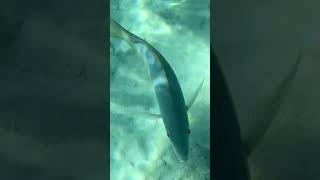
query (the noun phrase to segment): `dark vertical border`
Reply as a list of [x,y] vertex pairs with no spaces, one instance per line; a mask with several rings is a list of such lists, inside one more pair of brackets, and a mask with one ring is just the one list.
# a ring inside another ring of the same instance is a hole
[[109,0],[107,0],[106,3],[106,19],[104,23],[105,23],[105,33],[104,38],[105,36],[106,52],[106,65],[107,63],[106,72],[107,77],[106,84],[106,102],[107,106],[106,113],[106,154],[107,160],[106,165],[107,179],[110,179],[110,72],[109,74],[110,68],[110,51],[109,53],[110,47],[109,49],[110,43],[109,37],[110,25],[110,4]]
[[213,66],[212,70],[213,78],[212,98],[213,98],[212,104],[213,110],[212,121],[212,138],[211,145],[213,154],[212,157],[213,178],[217,180],[249,180],[249,176],[247,162],[246,157],[244,153],[241,138],[240,128],[231,96],[219,65],[217,57],[211,48],[211,55]]
[[210,52],[211,66],[211,78],[212,82],[211,93],[211,105],[212,109],[211,116],[211,140],[210,144],[211,148],[211,178],[215,180],[250,180],[246,156],[244,153],[241,137],[240,128],[232,97],[229,91],[228,85],[224,76],[220,65],[221,59],[218,59],[216,52],[214,52],[213,39],[216,34],[214,34],[215,22],[217,17],[216,10],[217,10],[216,3],[211,1],[210,5],[211,7],[211,48]]
[[[212,112],[213,102],[213,98],[211,92],[212,94],[212,87],[210,84],[210,179],[213,179],[214,177],[214,168],[213,164],[214,160],[213,155],[213,132],[212,134],[213,128],[213,116]],[[212,58],[211,56],[212,52],[213,40],[213,22],[214,18],[213,14],[213,5],[214,1],[212,0],[210,0],[210,80],[211,82],[213,78],[212,74],[213,75],[212,69],[213,64],[211,60]]]
[[[47,179],[76,180],[82,175],[91,173],[103,179],[109,179],[109,67],[109,1],[85,1],[68,0],[64,1],[7,1],[0,2],[1,9],[0,18],[0,78],[0,180],[31,179]],[[73,67],[73,71],[68,71],[68,65],[61,63],[71,59],[77,65],[84,64],[83,68]],[[62,26],[73,24],[81,24],[79,32],[73,32]],[[93,63],[102,64],[97,71],[91,66],[85,67],[87,61],[94,60],[100,61]],[[96,86],[86,82],[86,71],[89,78],[95,78],[100,83]],[[98,101],[92,104],[82,100],[91,97],[97,97]],[[91,48],[98,51],[90,53],[82,52],[88,44],[89,52]],[[85,43],[78,46],[76,38],[83,39]],[[92,76],[94,71],[98,72],[100,76]],[[76,33],[74,37],[69,38],[72,33]],[[98,91],[87,91],[94,88]],[[99,59],[94,56],[99,53]],[[84,57],[77,59],[84,54]],[[104,57],[100,59],[102,53]],[[64,74],[59,72],[69,72]]]

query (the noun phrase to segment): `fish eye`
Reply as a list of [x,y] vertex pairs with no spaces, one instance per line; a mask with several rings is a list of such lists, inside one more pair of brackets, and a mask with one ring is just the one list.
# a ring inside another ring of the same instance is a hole
[[170,136],[168,132],[167,131],[167,135],[170,139]]
[[189,128],[187,132],[188,132],[189,135],[190,133],[190,129]]

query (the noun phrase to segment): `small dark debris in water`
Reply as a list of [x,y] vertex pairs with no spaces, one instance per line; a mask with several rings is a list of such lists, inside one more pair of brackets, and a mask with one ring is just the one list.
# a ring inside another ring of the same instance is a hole
[[126,155],[125,152],[124,148],[122,147],[120,151],[121,157],[124,158],[125,158]]
[[168,164],[166,160],[165,159],[164,160],[162,156],[161,161],[162,161],[164,166],[167,166]]
[[83,65],[80,71],[76,76],[76,77],[81,79],[85,79],[87,75],[85,66]]
[[166,160],[162,159],[164,166],[167,166],[167,164]]
[[115,53],[116,50],[113,44],[110,42],[110,47],[112,51],[112,53]]
[[135,165],[133,161],[130,161],[131,166],[134,167],[135,167]]
[[119,66],[117,66],[111,70],[111,80],[115,75],[116,73],[119,68]]
[[204,27],[206,23],[206,19],[203,19],[199,24],[199,26],[201,29],[204,28]]

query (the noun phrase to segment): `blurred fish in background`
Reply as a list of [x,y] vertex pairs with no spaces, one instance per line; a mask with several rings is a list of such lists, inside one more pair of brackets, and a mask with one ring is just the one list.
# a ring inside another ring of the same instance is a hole
[[233,99],[240,128],[243,142],[256,142],[256,145],[248,157],[248,163],[250,174],[252,180],[277,180],[320,179],[318,171],[318,165],[320,149],[320,144],[318,140],[320,137],[318,120],[320,116],[318,108],[320,101],[318,79],[320,72],[319,55],[319,32],[320,24],[318,20],[320,3],[316,1],[254,1],[250,0],[244,1],[222,1],[216,0],[214,4],[214,16],[212,20],[214,27],[213,44],[215,52],[218,57],[221,68]]

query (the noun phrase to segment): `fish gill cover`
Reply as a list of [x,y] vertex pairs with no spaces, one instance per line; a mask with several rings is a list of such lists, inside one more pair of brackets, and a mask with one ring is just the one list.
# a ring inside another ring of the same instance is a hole
[[157,49],[166,59],[176,74],[180,84],[186,101],[190,99],[199,84],[205,78],[204,84],[198,97],[189,112],[190,133],[189,140],[189,160],[182,164],[176,157],[168,139],[162,120],[152,120],[142,112],[160,113],[151,82],[144,65],[137,55],[126,42],[115,39],[110,39],[110,143],[110,170],[112,180],[148,179],[210,179],[210,94],[209,90],[210,84],[210,17],[209,0],[174,0],[158,1],[142,0],[132,1],[126,0],[118,1],[114,0],[110,2],[111,17],[132,33],[145,40]]

